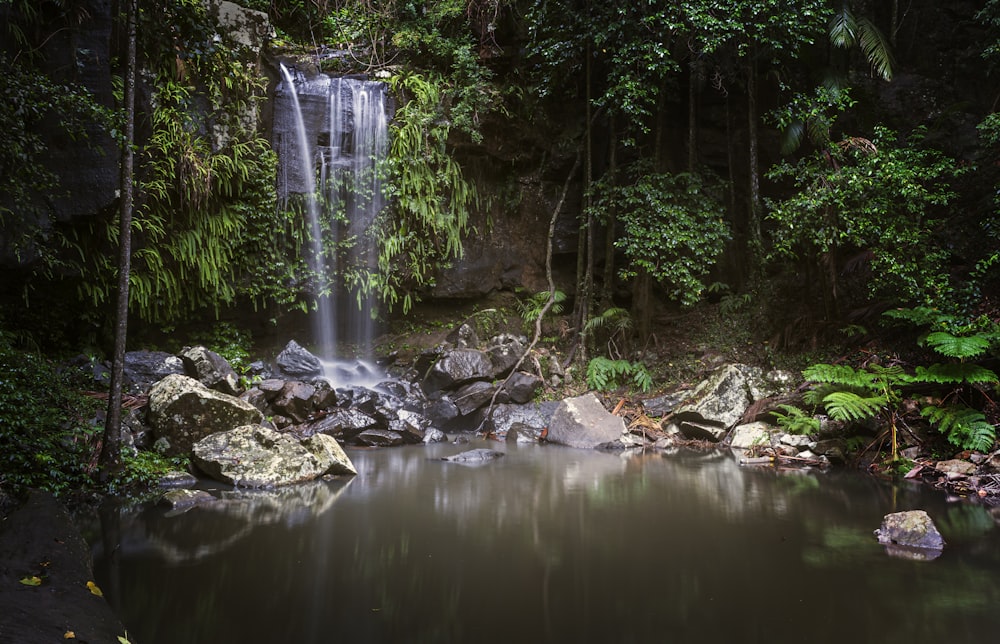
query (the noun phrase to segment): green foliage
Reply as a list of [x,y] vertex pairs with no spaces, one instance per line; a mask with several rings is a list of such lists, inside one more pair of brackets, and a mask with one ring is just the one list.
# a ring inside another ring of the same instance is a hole
[[0,329],[0,483],[18,488],[27,487],[43,489],[61,495],[89,488],[96,465],[101,431],[92,421],[100,405],[97,400],[80,394],[81,386],[71,371],[60,371],[54,363],[37,352],[20,350],[13,343],[10,335]]
[[124,466],[123,470],[114,482],[114,491],[119,492],[141,489],[148,489],[156,486],[163,476],[172,471],[187,471],[190,464],[188,457],[167,457],[153,451],[138,451],[134,453],[123,453],[122,458]]
[[379,273],[354,276],[356,285],[367,291],[376,293],[390,307],[402,301],[403,311],[409,310],[417,290],[432,284],[435,268],[448,260],[463,255],[462,237],[468,230],[469,211],[478,205],[478,194],[474,184],[465,178],[463,170],[449,150],[448,141],[451,126],[447,116],[441,78],[434,75],[402,74],[391,79],[391,87],[403,101],[392,125],[392,141],[388,163],[394,207],[383,212],[376,221]]
[[698,301],[705,287],[704,281],[713,265],[718,259],[729,236],[729,229],[725,221],[719,183],[695,174],[671,175],[645,172],[637,166],[634,184],[622,186],[600,184],[596,191],[593,209],[596,217],[603,219],[607,212],[618,212],[618,221],[624,226],[624,234],[615,244],[625,252],[629,264],[621,271],[623,279],[633,278],[643,270],[664,288],[670,298],[685,305],[691,305]]
[[887,317],[937,329],[921,337],[921,342],[943,356],[957,361],[917,366],[911,375],[897,365],[886,367],[873,363],[861,370],[848,365],[815,364],[803,371],[804,378],[816,384],[804,395],[804,402],[814,406],[823,406],[832,419],[850,422],[877,419],[890,425],[895,447],[895,432],[897,420],[904,412],[905,403],[915,388],[919,388],[920,400],[926,400],[927,388],[945,386],[937,392],[936,399],[949,402],[921,405],[921,415],[946,436],[949,442],[963,449],[990,451],[995,440],[995,429],[982,412],[957,401],[971,390],[984,385],[996,385],[1000,380],[991,369],[965,360],[981,355],[996,343],[996,326],[979,321],[963,323],[954,317],[928,307],[889,311]]
[[236,373],[241,375],[246,373],[249,367],[251,356],[250,350],[251,346],[251,337],[248,332],[229,323],[219,322],[214,325],[210,332],[192,337],[195,342],[201,343],[224,358],[233,368]]
[[807,435],[818,432],[820,428],[820,421],[810,414],[793,405],[782,404],[778,406],[785,412],[771,411],[778,425],[785,431],[792,434]]
[[652,387],[652,378],[644,364],[638,362],[634,363],[626,360],[613,360],[600,356],[592,359],[588,364],[586,377],[588,387],[600,391],[608,391],[627,386],[637,391],[646,392]]
[[[47,159],[63,150],[50,149],[51,142],[40,135],[44,129],[55,130],[72,141],[91,141],[111,129],[112,116],[84,87],[71,83],[61,83],[35,69],[23,58],[16,62],[0,52],[0,97],[0,130],[3,134],[3,143],[0,147],[0,239],[6,252],[23,261],[40,260],[44,271],[55,273],[61,270],[61,261],[51,242],[53,223],[51,216],[50,198],[69,197],[60,186],[60,180],[47,165]],[[7,29],[16,28],[12,22]]]
[[[797,191],[785,200],[767,202],[770,208],[768,218],[775,225],[773,259],[780,258],[800,263],[821,259],[836,262],[836,252],[867,253],[870,263],[869,294],[911,305],[939,303],[951,292],[946,264],[948,251],[939,232],[945,208],[955,196],[948,182],[961,172],[959,165],[936,150],[921,147],[922,132],[917,130],[904,141],[885,128],[877,127],[873,140],[849,138],[789,165],[786,161],[777,165],[767,174],[772,179],[792,178]],[[907,247],[917,252],[899,252]],[[836,284],[827,284],[827,289],[836,289]]]
[[798,149],[805,137],[815,146],[827,147],[832,137],[831,133],[837,118],[856,104],[846,88],[820,85],[811,95],[800,93],[794,94],[785,105],[771,112],[770,118],[783,133],[782,144],[782,154],[790,154]]
[[[265,80],[254,65],[243,62],[248,54],[240,45],[216,38],[217,27],[203,3],[192,0],[161,0],[163,15],[143,14],[141,23],[142,47],[154,79],[153,110],[147,121],[151,131],[137,158],[137,199],[133,222],[133,255],[130,279],[130,308],[148,321],[172,322],[202,310],[216,311],[243,295],[258,301],[288,302],[294,299],[294,268],[286,258],[301,243],[281,233],[296,232],[277,209],[273,182],[277,160],[268,142],[254,130],[256,106],[266,95]],[[81,297],[97,309],[112,298],[117,264],[113,251],[94,253],[92,249],[117,247],[118,223],[102,219],[89,227],[72,231],[65,242],[79,255],[77,264],[82,272]],[[164,18],[171,29],[163,30]]]

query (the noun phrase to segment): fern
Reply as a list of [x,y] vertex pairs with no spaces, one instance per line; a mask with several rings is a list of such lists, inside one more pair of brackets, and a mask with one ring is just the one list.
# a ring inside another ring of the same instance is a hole
[[602,391],[617,389],[627,383],[634,389],[644,392],[648,391],[652,386],[652,378],[644,364],[640,363],[633,363],[626,360],[613,360],[603,357],[596,357],[591,360],[587,369],[587,384],[591,389]]
[[783,404],[778,406],[787,413],[775,411],[770,412],[775,418],[778,425],[788,433],[805,435],[812,434],[819,431],[820,427],[820,420],[797,407],[792,405]]
[[[518,305],[522,319],[528,323],[532,323],[538,318],[550,296],[549,291],[542,291],[531,296],[524,302],[519,302]],[[557,315],[563,312],[562,302],[566,300],[566,294],[559,290],[555,290],[552,297],[553,303],[547,313],[553,315]]]
[[982,452],[989,452],[992,448],[996,438],[995,427],[987,421],[984,414],[977,410],[961,405],[940,406],[929,405],[922,408],[921,415],[945,435],[950,443],[962,449],[972,450]]

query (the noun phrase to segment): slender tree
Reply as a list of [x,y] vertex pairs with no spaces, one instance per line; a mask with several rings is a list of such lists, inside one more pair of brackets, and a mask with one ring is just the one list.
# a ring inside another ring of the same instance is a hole
[[124,377],[124,364],[128,322],[129,282],[131,262],[131,225],[133,206],[133,149],[135,122],[136,32],[137,0],[125,0],[126,20],[126,53],[124,95],[124,106],[125,125],[121,153],[119,219],[119,267],[113,363],[105,426],[100,461],[100,478],[105,481],[121,469],[121,456],[120,452],[122,389]]

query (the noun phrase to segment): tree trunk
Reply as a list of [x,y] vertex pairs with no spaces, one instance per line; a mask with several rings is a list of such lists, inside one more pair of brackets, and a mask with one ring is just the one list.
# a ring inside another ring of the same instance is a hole
[[690,70],[688,116],[689,120],[688,137],[688,172],[693,173],[696,171],[698,158],[697,149],[697,107],[698,85],[700,74],[700,62],[696,59],[691,62]]
[[133,203],[133,149],[135,117],[136,38],[137,0],[125,0],[126,10],[126,55],[124,97],[125,126],[120,169],[119,250],[119,274],[116,312],[114,353],[107,411],[100,458],[100,479],[106,481],[121,470],[122,466],[120,453],[122,392],[124,376],[124,363],[128,322],[129,285],[131,250],[131,226]]
[[[615,201],[613,198],[609,203],[609,209],[606,215],[606,226],[604,256],[603,286],[600,305],[603,311],[613,306],[613,296],[615,280],[615,248],[617,215]],[[616,122],[613,114],[610,118],[609,129],[608,176],[610,180],[609,188],[613,192],[617,184],[617,141]]]
[[579,352],[579,361],[584,364],[587,360],[587,338],[586,323],[590,315],[593,290],[593,219],[590,207],[590,195],[593,168],[592,161],[592,141],[593,135],[591,93],[591,48],[589,43],[586,49],[585,76],[585,148],[583,194],[583,211],[581,218],[581,227],[578,240],[577,283],[574,311],[574,325],[577,332]]
[[763,246],[761,225],[762,209],[760,190],[759,169],[759,151],[756,98],[756,63],[754,57],[754,49],[751,45],[747,66],[748,121],[749,195],[749,206],[747,231],[748,235],[748,258],[750,262],[751,271],[755,272],[759,270],[762,256]]

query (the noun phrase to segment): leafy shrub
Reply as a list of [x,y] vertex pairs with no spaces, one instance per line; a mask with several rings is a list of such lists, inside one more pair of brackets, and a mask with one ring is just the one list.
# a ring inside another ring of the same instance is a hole
[[17,488],[24,487],[40,488],[60,495],[89,486],[96,462],[101,430],[91,422],[100,404],[96,399],[81,394],[80,382],[74,382],[74,373],[59,371],[52,362],[36,352],[28,352],[14,348],[7,334],[0,332],[0,482]]

